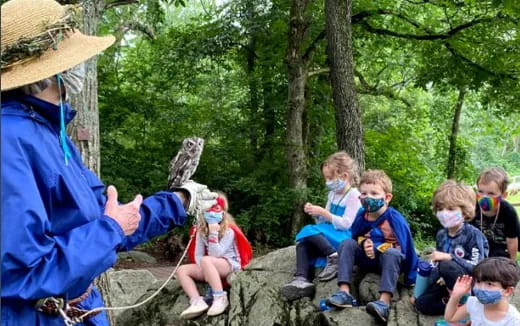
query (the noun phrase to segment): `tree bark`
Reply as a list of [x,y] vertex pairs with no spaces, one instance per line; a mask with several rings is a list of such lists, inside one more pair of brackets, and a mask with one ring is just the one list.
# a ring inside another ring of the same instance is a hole
[[325,0],[326,35],[328,47],[328,54],[330,69],[330,77],[333,94],[333,102],[335,107],[336,127],[336,138],[339,149],[348,152],[358,163],[361,171],[364,171],[364,150],[363,131],[361,113],[355,88],[351,17],[352,13],[352,0]]
[[[100,177],[100,150],[99,127],[98,95],[97,60],[94,56],[93,58],[85,62],[85,79],[82,92],[76,95],[71,97],[71,104],[78,112],[76,117],[71,123],[68,128],[69,134],[79,150],[83,159],[84,164]],[[97,34],[98,23],[101,16],[101,11],[104,5],[104,1],[92,0],[84,0],[82,5],[83,9],[83,23],[81,29],[84,34],[93,35]],[[96,279],[95,284],[101,292],[104,302],[106,306],[111,306],[111,302],[109,292],[109,282],[107,273],[104,273]],[[107,316],[109,321],[109,325],[115,325],[115,321],[111,311],[107,311]]]
[[307,171],[303,137],[303,115],[305,108],[305,88],[307,79],[308,69],[307,59],[303,56],[302,44],[306,37],[308,30],[309,18],[305,14],[309,1],[307,0],[292,0],[290,11],[288,35],[288,47],[286,56],[288,69],[288,108],[286,142],[288,163],[289,167],[289,182],[295,193],[294,202],[294,211],[291,223],[291,231],[294,235],[299,229],[303,223],[305,216],[303,210],[304,198],[307,187]]
[[456,155],[457,139],[459,127],[460,116],[463,104],[466,91],[465,88],[461,88],[459,91],[457,102],[455,106],[449,143],[449,152],[447,166],[447,178],[452,180],[455,176],[456,168]]

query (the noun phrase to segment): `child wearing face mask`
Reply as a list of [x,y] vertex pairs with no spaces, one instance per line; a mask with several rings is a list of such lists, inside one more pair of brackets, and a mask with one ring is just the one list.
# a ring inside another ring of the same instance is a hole
[[449,297],[457,278],[465,274],[471,274],[475,266],[487,256],[489,251],[487,241],[483,234],[475,227],[465,222],[473,217],[475,210],[475,192],[468,186],[449,180],[440,185],[434,193],[432,203],[433,211],[443,227],[436,235],[436,249],[431,255],[430,260],[437,265],[432,271],[430,278],[431,284],[424,293],[415,300],[415,306],[419,312],[428,315],[438,315],[443,314]]
[[293,300],[303,297],[311,297],[314,293],[315,288],[310,277],[311,267],[320,265],[319,258],[326,257],[326,264],[321,273],[317,275],[318,280],[325,281],[333,279],[337,274],[337,263],[338,255],[336,250],[340,242],[351,237],[350,228],[355,216],[361,205],[359,198],[359,192],[356,187],[359,177],[357,164],[346,152],[338,152],[329,156],[320,167],[329,192],[326,206],[323,207],[309,203],[304,204],[304,211],[315,218],[316,224],[306,225],[296,236],[296,270],[293,280],[281,288],[281,294],[289,300]]
[[513,206],[505,200],[508,183],[509,183],[506,171],[501,168],[490,168],[482,171],[477,180],[477,204],[475,218],[470,222],[482,231],[488,240],[490,249],[489,257],[497,256],[506,257],[516,261],[518,246],[518,238],[520,235],[520,227],[517,213]]
[[[195,245],[188,247],[189,258],[193,263],[180,266],[176,272],[176,276],[185,292],[190,297],[190,306],[180,314],[182,319],[190,319],[198,317],[207,311],[207,316],[215,316],[223,313],[229,304],[226,291],[224,291],[222,279],[226,278],[231,273],[239,270],[247,265],[252,256],[252,252],[249,243],[240,229],[235,223],[233,218],[228,212],[228,202],[224,194],[218,192],[217,203],[204,213],[204,218],[200,219],[196,231]],[[199,293],[194,281],[205,281],[210,285],[213,298],[213,302],[210,308]]]
[[327,299],[327,304],[340,308],[351,307],[355,304],[355,300],[350,291],[354,264],[358,266],[363,273],[374,272],[381,274],[381,279],[379,285],[380,299],[367,304],[366,311],[381,322],[387,322],[392,295],[395,291],[399,275],[403,272],[405,284],[410,285],[414,283],[417,274],[416,269],[418,260],[408,223],[397,210],[388,205],[392,197],[392,184],[390,179],[383,170],[368,170],[362,175],[359,188],[362,208],[358,213],[352,225],[352,238],[342,242],[338,250],[339,256],[338,290]]
[[[520,325],[520,314],[516,308],[509,303],[509,299],[513,296],[514,290],[520,279],[520,269],[516,263],[511,260],[504,257],[492,257],[484,260],[477,265],[473,272],[473,277],[466,275],[458,278],[456,282],[451,296],[446,307],[444,318],[448,321],[460,320],[469,316],[471,320],[471,326],[516,326]],[[465,305],[458,305],[461,298],[470,293],[473,279],[476,280],[472,291],[474,295],[469,297]]]

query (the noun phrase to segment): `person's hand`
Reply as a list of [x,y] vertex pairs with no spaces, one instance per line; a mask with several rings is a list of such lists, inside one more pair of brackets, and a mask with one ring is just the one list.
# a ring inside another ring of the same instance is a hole
[[208,224],[208,228],[210,233],[218,233],[220,230],[220,224],[216,223],[210,223],[212,224]]
[[119,225],[122,229],[125,235],[130,235],[134,233],[138,226],[141,216],[139,212],[140,206],[143,200],[142,195],[137,195],[132,202],[126,204],[120,205],[117,200],[118,194],[116,188],[113,186],[109,186],[107,190],[107,201],[106,201],[104,214],[115,220]]
[[366,239],[363,243],[363,248],[367,257],[371,259],[373,259],[375,258],[375,254],[372,240],[370,239]]
[[470,292],[472,283],[472,277],[468,275],[464,275],[458,277],[452,291],[451,296],[456,297],[461,297]]
[[312,203],[306,203],[304,206],[304,212],[310,215],[315,216],[322,216],[327,219],[327,211],[323,208],[319,206],[311,204]]
[[450,254],[442,252],[436,250],[432,252],[432,253],[430,256],[430,260],[438,262],[438,261],[442,261],[451,260],[452,258],[452,256]]
[[197,183],[192,180],[189,180],[177,188],[172,189],[173,191],[180,190],[184,191],[188,194],[188,198],[187,202],[186,211],[189,215],[198,215],[199,212],[202,212],[207,210],[215,204],[218,194],[209,190],[206,185],[201,184]]
[[443,278],[441,277],[435,282],[440,286],[445,286],[446,284]]

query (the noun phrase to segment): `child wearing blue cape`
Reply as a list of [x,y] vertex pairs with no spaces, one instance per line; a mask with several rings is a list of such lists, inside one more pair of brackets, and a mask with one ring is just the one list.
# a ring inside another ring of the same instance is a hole
[[296,272],[292,281],[284,285],[281,289],[281,294],[289,300],[293,300],[303,297],[310,297],[314,294],[315,288],[310,277],[311,267],[323,265],[326,256],[326,266],[317,277],[320,281],[327,281],[333,279],[337,274],[337,262],[338,256],[336,249],[343,240],[351,238],[350,227],[361,205],[359,198],[359,192],[355,187],[359,178],[357,163],[346,152],[337,152],[328,157],[321,166],[321,170],[329,190],[327,203],[325,208],[309,203],[305,204],[304,211],[315,218],[316,224],[306,225],[296,236]]
[[355,298],[350,293],[354,265],[358,266],[364,271],[373,271],[381,274],[381,279],[379,285],[380,299],[367,304],[366,311],[382,322],[387,322],[392,295],[395,291],[399,275],[403,272],[405,285],[410,285],[415,283],[418,259],[415,250],[409,226],[403,216],[395,209],[388,205],[392,197],[392,184],[390,179],[383,170],[368,170],[362,175],[359,188],[361,204],[363,208],[359,211],[352,225],[352,238],[342,242],[338,250],[339,256],[338,284],[339,290],[327,299],[327,305],[341,308],[354,306]]

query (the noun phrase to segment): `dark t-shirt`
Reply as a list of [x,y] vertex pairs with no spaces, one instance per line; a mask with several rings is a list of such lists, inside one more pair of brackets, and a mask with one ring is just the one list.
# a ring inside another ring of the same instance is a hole
[[499,256],[510,257],[507,248],[506,238],[514,238],[520,236],[520,225],[516,211],[513,206],[506,201],[501,200],[498,215],[496,218],[496,223],[494,224],[495,220],[495,216],[490,217],[483,214],[481,216],[481,209],[477,202],[475,218],[470,222],[481,230],[488,240],[490,249],[489,256]]

